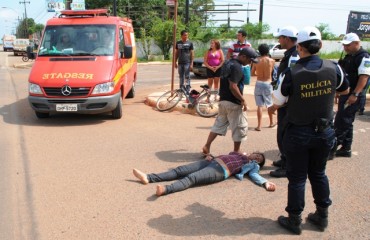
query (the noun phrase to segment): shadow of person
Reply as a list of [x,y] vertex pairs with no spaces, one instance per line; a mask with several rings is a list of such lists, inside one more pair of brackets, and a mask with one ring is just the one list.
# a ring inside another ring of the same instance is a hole
[[162,151],[156,152],[155,155],[156,155],[158,159],[168,162],[176,162],[186,164],[190,162],[192,162],[197,161],[202,159],[202,157],[201,153],[190,153],[185,151],[187,150],[183,149],[176,149],[178,150]]
[[[156,229],[162,233],[167,235],[187,237],[188,236],[205,236],[209,235],[224,236],[242,236],[250,234],[270,235],[285,234],[284,230],[279,228],[277,222],[273,220],[259,217],[241,218],[237,218],[233,219],[224,217],[225,213],[210,207],[205,206],[199,203],[194,203],[185,209],[190,212],[188,215],[178,218],[176,218],[168,214],[163,215],[157,218],[151,219],[147,222],[149,226]],[[248,216],[247,210],[244,215]]]

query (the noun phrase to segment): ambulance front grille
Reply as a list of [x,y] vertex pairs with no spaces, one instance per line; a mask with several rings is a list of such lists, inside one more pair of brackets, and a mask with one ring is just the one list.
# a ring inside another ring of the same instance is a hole
[[90,90],[90,88],[88,87],[83,87],[71,88],[71,93],[67,96],[62,94],[62,88],[53,88],[49,87],[47,88],[43,88],[46,94],[46,95],[51,96],[71,97],[82,96],[86,96],[89,94]]

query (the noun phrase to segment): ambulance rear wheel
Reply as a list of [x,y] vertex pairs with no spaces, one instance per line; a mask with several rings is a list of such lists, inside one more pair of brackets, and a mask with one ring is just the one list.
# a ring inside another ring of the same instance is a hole
[[40,119],[43,118],[48,118],[49,117],[49,113],[41,112],[39,112],[35,111],[35,113],[38,119],[39,117]]
[[120,97],[116,107],[112,112],[112,115],[113,119],[120,119],[122,116],[122,98]]

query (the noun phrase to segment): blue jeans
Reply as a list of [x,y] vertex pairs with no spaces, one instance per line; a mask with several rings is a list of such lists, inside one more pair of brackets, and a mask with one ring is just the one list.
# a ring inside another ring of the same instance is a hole
[[157,174],[148,174],[148,179],[150,183],[166,181],[170,181],[174,180],[179,179],[179,180],[169,185],[164,186],[166,189],[165,194],[167,194],[185,190],[186,189],[194,186],[214,183],[222,181],[225,179],[224,171],[221,165],[215,161],[200,160],[190,164],[181,166],[178,167],[169,171]]
[[307,175],[312,187],[314,202],[318,207],[326,208],[330,206],[332,202],[329,197],[330,193],[329,182],[325,172],[328,155],[335,142],[335,131],[330,127],[326,128],[322,133],[315,132],[314,126],[302,126],[288,125],[283,138],[284,151],[286,158],[287,177],[289,181],[288,188],[288,204],[285,210],[291,214],[300,215],[305,206],[305,186],[307,178]]
[[180,88],[185,85],[186,86],[186,90],[189,92],[191,87],[190,82],[190,63],[185,63],[187,64],[178,64],[178,70],[180,82]]
[[351,146],[353,141],[353,123],[355,119],[356,113],[359,110],[360,106],[360,99],[362,98],[358,98],[356,102],[354,104],[350,105],[345,108],[344,106],[350,95],[342,95],[339,97],[338,110],[338,111],[335,118],[334,126],[337,139],[337,145],[339,146],[340,145],[347,150],[351,150]]

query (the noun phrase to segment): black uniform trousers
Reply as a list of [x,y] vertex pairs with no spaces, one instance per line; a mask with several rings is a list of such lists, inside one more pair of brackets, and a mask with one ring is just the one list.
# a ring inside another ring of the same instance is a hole
[[312,188],[312,192],[315,205],[324,208],[329,207],[332,203],[329,197],[330,193],[329,182],[325,172],[328,155],[335,142],[335,133],[333,127],[328,127],[321,132],[316,132],[314,126],[300,126],[289,124],[288,125],[284,133],[283,140],[284,151],[286,158],[287,177],[289,181],[288,188],[288,204],[285,210],[290,214],[300,215],[305,206],[305,185],[308,176]]
[[339,96],[338,111],[335,118],[334,127],[336,135],[337,141],[337,145],[340,145],[347,150],[351,150],[351,147],[353,139],[353,123],[355,119],[356,113],[359,110],[361,102],[361,97],[358,97],[355,103],[345,107],[345,103],[346,103],[350,95],[343,95]]
[[286,107],[282,107],[277,109],[277,142],[278,146],[281,156],[282,163],[281,168],[285,169],[286,161],[286,160],[283,147],[283,137],[285,125],[284,122],[285,116],[286,118],[287,111]]

